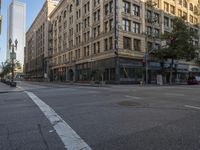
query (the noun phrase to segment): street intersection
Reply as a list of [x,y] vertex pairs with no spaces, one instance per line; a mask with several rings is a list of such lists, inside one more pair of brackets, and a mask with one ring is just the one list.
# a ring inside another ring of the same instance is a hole
[[199,85],[191,86],[186,85],[176,86],[159,86],[119,85],[110,85],[101,87],[72,85],[53,83],[18,82],[18,87],[14,89],[0,83],[0,149],[5,150],[71,150],[81,149],[106,150],[200,150],[200,98]]

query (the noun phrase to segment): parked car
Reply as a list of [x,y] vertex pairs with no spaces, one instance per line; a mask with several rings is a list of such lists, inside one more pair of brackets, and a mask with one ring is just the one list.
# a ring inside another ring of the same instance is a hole
[[190,85],[194,85],[199,83],[198,82],[197,79],[193,76],[189,77],[187,82],[189,86]]

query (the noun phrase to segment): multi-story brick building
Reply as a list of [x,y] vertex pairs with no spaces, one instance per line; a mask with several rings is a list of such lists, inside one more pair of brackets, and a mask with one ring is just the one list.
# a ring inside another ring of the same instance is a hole
[[59,0],[46,0],[41,10],[34,21],[29,29],[26,34],[26,46],[24,52],[25,50],[24,56],[25,54],[24,61],[24,70],[26,74],[30,77],[40,79],[48,79],[49,69],[48,71],[49,66],[48,59],[48,51],[49,47],[48,43],[49,33],[48,35],[50,22],[49,17],[49,15],[56,6],[58,4]]
[[[78,81],[101,80],[109,82],[119,81],[122,82],[138,82],[144,79],[144,68],[142,62],[145,52],[155,49],[161,46],[160,35],[166,32],[170,32],[172,29],[172,17],[177,16],[184,17],[186,21],[188,21],[192,29],[199,33],[198,21],[198,17],[194,12],[196,8],[195,6],[197,2],[194,0],[190,2],[183,0],[156,0],[152,1],[138,0],[77,0],[61,0],[60,2],[50,15],[51,25],[52,30],[49,31],[49,44],[49,52],[51,75],[52,80],[64,80]],[[149,80],[154,81],[160,67],[160,63],[152,61],[149,62]],[[194,39],[194,43],[198,45],[199,43],[199,39]]]

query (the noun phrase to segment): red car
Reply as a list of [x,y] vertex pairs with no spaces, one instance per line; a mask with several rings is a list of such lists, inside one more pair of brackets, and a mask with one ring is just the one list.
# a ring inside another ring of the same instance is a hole
[[199,83],[198,82],[195,77],[189,77],[187,82],[189,86],[190,85],[194,85]]

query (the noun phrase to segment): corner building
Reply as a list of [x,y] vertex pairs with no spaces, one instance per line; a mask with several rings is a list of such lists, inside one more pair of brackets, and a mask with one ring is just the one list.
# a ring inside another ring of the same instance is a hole
[[[195,30],[199,34],[198,20],[198,16],[195,15],[196,1],[176,0],[153,0],[155,1],[131,0],[61,0],[54,10],[49,14],[51,24],[48,33],[48,44],[49,76],[52,81],[81,81],[102,80],[108,83],[112,82],[129,83],[137,83],[145,78],[143,62],[145,52],[158,48],[162,45],[160,37],[164,32],[171,32],[173,24],[172,20],[174,16],[184,17],[186,21],[190,24],[191,30]],[[151,83],[155,82],[158,73],[160,69],[160,63],[155,61],[153,59],[149,61],[149,79]],[[199,38],[194,39],[194,44],[199,45]]]

